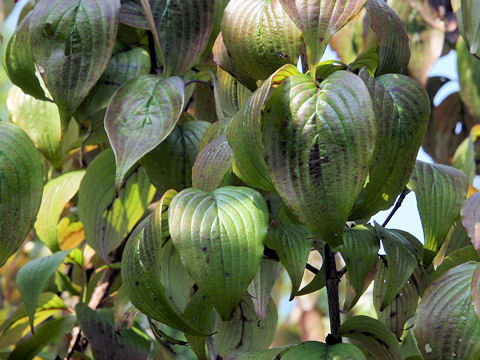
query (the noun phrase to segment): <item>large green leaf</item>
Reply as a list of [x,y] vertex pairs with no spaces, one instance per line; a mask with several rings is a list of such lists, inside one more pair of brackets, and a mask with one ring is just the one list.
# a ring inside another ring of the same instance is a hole
[[19,88],[14,86],[10,90],[7,100],[7,107],[10,114],[10,118],[12,122],[22,128],[30,137],[36,145],[38,150],[48,159],[57,170],[61,170],[63,157],[62,150],[62,141],[61,124],[57,106],[51,102],[38,100],[31,96],[26,94]]
[[75,111],[103,73],[113,50],[118,26],[120,10],[120,0],[101,1],[97,0],[39,0],[35,6],[30,19],[31,46],[36,66],[48,90],[59,109],[62,121],[62,129],[66,129],[67,124]]
[[475,248],[470,245],[456,250],[452,252],[444,258],[442,262],[437,268],[431,277],[432,281],[436,280],[446,272],[454,268],[455,267],[467,262],[472,261],[480,262],[480,258],[479,254]]
[[137,47],[132,49],[116,54],[110,59],[105,70],[100,78],[99,82],[117,85],[121,85],[128,81],[141,75],[148,74],[151,66],[149,53],[144,49],[140,47]]
[[452,0],[452,6],[456,16],[459,30],[467,45],[469,52],[479,57],[480,55],[480,36],[479,32],[480,28],[480,11],[478,4],[475,0]]
[[247,291],[253,303],[256,314],[259,319],[264,319],[266,315],[273,287],[281,271],[281,266],[279,262],[271,259],[263,259],[259,270],[248,287]]
[[[418,262],[413,249],[407,239],[397,232],[386,229],[377,224],[376,228],[378,236],[382,242],[387,254],[386,261],[387,273],[385,278],[377,279],[386,283],[386,288],[384,292],[380,303],[379,310],[383,311],[388,304],[397,296],[404,287],[417,266]],[[385,261],[382,257],[380,261]]]
[[[142,7],[141,0],[121,0],[121,6],[120,21],[131,26],[147,30],[149,29],[149,25]],[[148,2],[153,15],[155,18],[159,16],[163,10],[165,5],[165,0],[149,0]]]
[[480,193],[475,193],[466,200],[463,209],[461,210],[462,222],[470,238],[475,249],[480,252],[480,225],[479,227],[480,219]]
[[458,76],[460,87],[460,96],[466,108],[467,113],[473,116],[475,124],[480,122],[480,61],[472,55],[470,54],[464,41],[459,37],[456,47]]
[[378,67],[376,71],[376,76],[389,73],[404,73],[410,60],[410,55],[409,41],[405,24],[395,11],[385,2],[381,0],[371,0],[366,3],[366,8],[370,16],[370,20],[372,28],[376,35],[377,39],[377,47],[379,59]]
[[227,72],[218,66],[217,67],[217,78],[218,80],[216,84],[218,88],[218,98],[216,101],[225,115],[230,118],[234,116],[249,97],[251,95],[251,91],[243,85]]
[[347,0],[339,2],[334,0],[280,0],[284,8],[301,31],[306,47],[308,63],[312,79],[316,80],[315,73],[316,65],[319,63],[332,35],[348,23],[363,7],[368,0]]
[[162,282],[163,265],[169,266],[162,263],[162,248],[168,235],[167,210],[176,192],[172,190],[164,194],[164,195],[153,213],[137,226],[130,236],[125,247],[122,258],[122,280],[128,295],[134,306],[149,317],[169,326],[194,335],[204,335],[187,323],[181,316],[169,297],[169,293]]
[[431,284],[425,293],[423,299],[418,308],[414,331],[419,347],[424,359],[447,360],[456,358],[461,359],[476,359],[480,357],[480,343],[478,339],[480,335],[480,320],[475,313],[472,301],[472,279],[474,272],[479,266],[479,262],[467,262],[449,270]]
[[[187,321],[205,334],[210,334],[211,332],[213,307],[207,296],[200,291],[197,291],[191,298],[185,309],[184,316]],[[190,347],[195,353],[200,360],[207,360],[208,358],[205,346],[207,341],[207,336],[200,337],[184,333]]]
[[4,58],[4,67],[6,72],[12,83],[21,88],[26,93],[38,99],[46,100],[46,95],[40,84],[39,80],[35,74],[35,67],[30,40],[31,34],[29,27],[29,25],[31,14],[28,14],[18,26],[15,32],[9,40],[5,49]]
[[228,186],[217,189],[210,193],[197,189],[190,188],[182,191],[174,198],[169,209],[169,227],[174,246],[179,252],[182,262],[197,285],[208,296],[223,319],[229,320],[258,269],[263,255],[263,244],[268,228],[268,212],[266,204],[260,194],[249,188]]
[[18,289],[20,292],[28,315],[30,319],[30,325],[33,327],[34,316],[40,294],[42,293],[50,278],[63,261],[70,251],[71,250],[67,250],[45,257],[30,261],[19,270],[16,281]]
[[422,141],[429,118],[430,108],[428,97],[425,91],[418,82],[406,76],[394,74],[387,74],[374,79],[364,70],[360,76],[367,86],[371,96],[375,111],[375,122],[377,135],[375,141],[375,148],[368,181],[364,189],[358,198],[350,218],[355,219],[368,218],[380,210],[385,210],[392,206],[397,196],[404,188],[415,165],[415,159]]
[[285,224],[279,224],[276,226],[270,226],[266,245],[270,248],[277,251],[279,257],[282,264],[288,272],[292,285],[290,300],[295,297],[300,287],[309,254],[312,248],[312,233],[305,225]]
[[350,283],[355,290],[356,295],[351,304],[354,305],[363,293],[365,288],[365,280],[376,264],[380,245],[375,232],[370,226],[359,225],[344,231],[343,244],[334,250],[340,252],[346,264],[348,273],[348,278]]
[[273,74],[267,80],[263,82],[262,86],[251,95],[231,121],[227,130],[227,139],[233,151],[233,169],[236,175],[249,184],[268,191],[274,191],[275,189],[272,183],[264,157],[264,149],[262,141],[262,109],[269,97],[271,88],[276,86],[290,76],[300,73],[294,65],[285,65]]
[[46,321],[38,327],[33,335],[25,341],[18,344],[8,358],[10,360],[31,360],[45,347],[50,343],[58,341],[58,339],[72,330],[76,322],[76,318],[73,316],[65,316]]
[[35,224],[35,231],[40,240],[46,244],[52,252],[59,251],[60,249],[57,236],[57,228],[58,222],[66,204],[74,197],[78,190],[81,182],[85,174],[85,170],[77,170],[62,175],[48,182],[44,187],[42,201]]
[[264,80],[280,67],[288,63],[296,65],[300,52],[302,43],[300,31],[284,10],[280,0],[231,0],[226,7],[221,27],[224,44],[240,70],[251,78]]
[[127,172],[139,159],[159,145],[171,132],[179,119],[184,103],[184,85],[183,80],[177,77],[165,79],[154,75],[143,75],[127,82],[115,93],[110,102],[105,117],[105,128],[110,142],[114,150],[117,167],[115,181],[116,188],[119,188]]
[[346,320],[341,326],[338,333],[340,336],[348,338],[361,349],[364,353],[376,359],[389,360],[398,360],[402,359],[400,352],[400,348],[397,340],[393,334],[384,324],[377,320],[367,316],[360,315],[352,317]]
[[115,179],[115,163],[113,152],[109,149],[97,156],[88,167],[79,189],[78,198],[78,206],[79,216],[84,226],[87,242],[104,260],[108,262],[108,253],[116,249],[133,228],[138,221],[142,217],[154,195],[155,189],[150,183],[144,170],[139,168],[131,172],[124,187],[120,190],[117,197],[115,197],[114,183]]
[[205,132],[211,124],[204,121],[187,121],[174,128],[168,137],[159,145],[142,158],[141,163],[146,170],[152,182],[160,193],[173,189],[180,191],[188,187],[192,186],[192,168],[199,151],[200,142]]
[[450,228],[454,222],[459,216],[465,200],[468,188],[468,180],[464,173],[452,167],[443,165],[429,164],[418,160],[408,186],[408,187],[415,192],[417,200],[417,205],[422,223],[425,241],[425,248],[422,262],[427,266],[430,264],[442,245],[447,235]]
[[222,185],[226,185],[230,177],[232,166],[232,150],[226,139],[226,135],[221,135],[206,146],[198,155],[193,166],[192,173],[192,181],[193,187],[201,189],[205,191],[212,191]]
[[25,132],[15,125],[0,120],[0,249],[0,267],[4,265],[8,258],[16,252],[32,228],[41,203],[43,184],[43,171],[41,163],[41,159],[32,142]]
[[326,360],[364,360],[366,359],[362,352],[356,346],[349,344],[342,344],[328,345],[324,343],[310,341],[295,346],[281,354],[280,355],[279,359],[286,360],[296,360],[300,359],[305,360],[315,360],[319,359]]
[[278,317],[275,303],[271,299],[268,305],[265,317],[262,319],[257,315],[252,301],[250,297],[246,295],[234,313],[231,321],[223,321],[219,317],[216,323],[214,341],[219,355],[224,356],[233,351],[255,351],[267,349],[273,341],[276,329]]
[[299,219],[319,235],[321,239],[336,247],[341,244],[345,223],[366,180],[373,154],[375,133],[373,108],[369,92],[362,80],[355,75],[345,71],[336,71],[320,84],[320,88],[305,74],[289,76],[274,92],[265,106],[263,118],[263,141],[265,149],[265,156],[275,188],[283,200]]
[[80,328],[91,346],[93,355],[96,360],[108,360],[112,359],[121,360],[129,360],[133,359],[146,360],[150,358],[150,340],[132,329],[128,330],[120,330],[116,332],[112,319],[109,318],[108,314],[101,313],[90,308],[84,303],[77,303],[75,310]]

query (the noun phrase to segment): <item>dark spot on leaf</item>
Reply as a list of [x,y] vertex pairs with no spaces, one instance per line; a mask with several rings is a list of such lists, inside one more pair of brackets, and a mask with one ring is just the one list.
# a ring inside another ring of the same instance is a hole
[[50,23],[46,23],[43,29],[43,33],[45,37],[50,38],[54,37],[55,31],[52,24]]
[[209,259],[207,256],[206,261],[207,264],[210,263],[210,257]]
[[278,51],[276,54],[278,57],[279,58],[281,59],[288,58],[288,55],[281,51]]
[[139,286],[139,282],[137,281],[135,281],[135,286]]
[[319,39],[320,42],[323,42],[324,40],[323,36],[322,38],[321,36]]
[[232,275],[228,272],[224,272],[224,273],[225,276],[229,276]]
[[202,251],[204,252],[207,252],[207,247],[202,247]]

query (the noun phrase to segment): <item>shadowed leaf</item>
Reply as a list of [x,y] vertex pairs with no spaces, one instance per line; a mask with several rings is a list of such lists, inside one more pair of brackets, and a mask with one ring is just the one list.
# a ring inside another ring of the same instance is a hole
[[248,287],[247,291],[253,303],[257,317],[261,320],[265,318],[267,311],[267,309],[274,284],[279,276],[282,267],[278,261],[267,259],[263,259],[260,265],[260,269],[259,270]]
[[324,343],[309,341],[290,348],[280,355],[280,359],[285,360],[295,360],[299,359],[306,360],[314,360],[318,359],[327,360],[362,360],[366,359],[360,350],[352,344],[342,344],[328,345]]

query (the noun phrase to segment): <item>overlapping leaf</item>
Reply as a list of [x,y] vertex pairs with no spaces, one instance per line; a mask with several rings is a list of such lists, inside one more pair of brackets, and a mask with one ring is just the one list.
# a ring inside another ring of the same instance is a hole
[[218,98],[216,101],[226,115],[226,116],[231,118],[235,115],[251,94],[250,90],[239,82],[231,75],[218,66],[217,67],[217,75],[218,83],[216,84],[218,87]]
[[475,249],[480,252],[480,197],[480,193],[476,193],[471,196],[465,201],[465,205],[461,211],[462,218],[462,222],[470,238]]
[[268,228],[268,211],[265,202],[259,193],[249,188],[227,186],[215,190],[211,193],[192,188],[184,190],[175,197],[169,209],[169,227],[174,246],[179,252],[182,262],[197,285],[208,296],[223,319],[229,320],[251,281],[259,268],[263,253],[263,244]]
[[143,75],[127,82],[117,91],[110,101],[105,118],[105,127],[110,142],[114,150],[117,167],[115,181],[115,186],[119,188],[127,172],[139,159],[159,145],[171,132],[179,119],[184,103],[184,84],[182,79],[175,77],[164,79],[158,76],[150,75]]
[[275,189],[270,178],[269,172],[264,157],[264,146],[262,142],[262,108],[267,100],[272,86],[276,86],[290,76],[300,73],[293,65],[285,65],[277,71],[263,83],[261,87],[252,94],[232,120],[228,127],[227,134],[227,139],[233,151],[233,169],[236,175],[249,184],[268,191],[274,191]]
[[362,188],[367,176],[373,153],[375,132],[373,110],[368,89],[358,77],[346,71],[336,71],[317,87],[307,75],[295,75],[288,78],[275,90],[265,106],[263,118],[263,139],[266,160],[275,188],[283,200],[299,219],[319,235],[321,239],[336,247],[342,243],[342,236],[346,221]]
[[410,60],[410,54],[409,41],[406,28],[404,23],[394,10],[385,2],[381,0],[371,0],[366,3],[366,8],[370,16],[371,25],[377,37],[377,47],[379,59],[378,67],[376,71],[376,76],[389,73],[402,73],[406,68]]
[[346,320],[341,326],[338,335],[349,338],[355,344],[367,355],[371,356],[376,359],[394,360],[398,360],[402,359],[400,352],[400,348],[396,338],[393,334],[384,324],[377,320],[366,316],[355,316]]
[[478,340],[480,333],[480,320],[475,313],[472,298],[472,279],[474,272],[479,266],[479,262],[466,262],[448,271],[432,283],[426,291],[418,308],[414,331],[419,347],[424,359],[446,360],[455,358],[462,359],[474,359],[480,357],[480,344]]
[[301,31],[306,47],[309,67],[312,79],[316,80],[315,73],[315,67],[319,62],[329,42],[332,35],[348,23],[363,7],[368,0],[347,0],[340,2],[332,0],[316,0],[312,1],[306,0],[280,0],[284,8]]
[[248,287],[247,291],[253,303],[256,314],[259,319],[264,319],[266,315],[272,290],[281,270],[281,264],[277,261],[267,259],[263,259],[260,265],[260,269],[259,270]]
[[[200,291],[197,291],[191,298],[185,309],[184,316],[188,322],[205,334],[210,334],[211,332],[212,315],[213,307],[207,296]],[[184,333],[190,347],[195,353],[200,360],[206,360],[208,359],[205,347],[207,339],[207,337],[202,337],[191,335]]]
[[60,249],[57,234],[57,228],[58,222],[66,204],[74,197],[78,190],[81,182],[85,174],[85,170],[79,170],[66,173],[48,182],[44,187],[42,201],[35,224],[35,231],[40,240],[46,244],[52,252],[59,251]]
[[480,262],[480,257],[477,251],[472,245],[466,246],[451,252],[448,256],[446,256],[431,277],[433,281],[437,279],[445,273],[455,267],[467,262],[472,261]]
[[105,83],[116,85],[121,85],[129,80],[144,74],[149,74],[151,65],[149,53],[144,49],[140,47],[138,47],[118,53],[111,57],[104,72],[103,73],[99,81]]
[[217,319],[215,331],[217,332],[214,338],[215,344],[219,355],[224,356],[235,350],[244,351],[255,351],[267,349],[273,341],[276,329],[278,316],[276,307],[274,301],[270,300],[265,317],[262,320],[256,313],[255,308],[250,297],[246,295],[234,313],[231,321],[224,321]]
[[280,359],[285,360],[295,360],[299,359],[308,360],[314,360],[318,359],[329,360],[362,360],[366,359],[362,352],[356,346],[349,344],[342,344],[328,345],[324,343],[310,341],[295,346],[280,355]]
[[64,251],[59,252],[47,257],[39,258],[29,262],[19,270],[16,281],[24,303],[28,315],[30,320],[30,326],[33,327],[34,316],[38,300],[41,293],[47,284],[50,278],[71,250]]
[[[121,6],[120,21],[131,26],[147,30],[149,29],[149,25],[145,17],[145,14],[140,0],[121,0]],[[148,0],[150,8],[154,18],[158,18],[163,10],[165,6],[165,0]]]
[[387,209],[393,205],[397,196],[404,188],[415,165],[415,159],[423,138],[428,121],[430,110],[428,97],[425,91],[418,82],[406,76],[393,74],[384,75],[374,79],[364,69],[360,76],[368,88],[374,105],[376,133],[375,148],[368,182],[357,200],[355,207],[349,218],[354,219],[368,218],[379,211]]
[[134,306],[149,317],[169,326],[194,335],[206,335],[193,328],[181,316],[169,297],[169,293],[162,282],[162,253],[162,247],[168,235],[167,210],[176,192],[172,190],[164,194],[160,202],[153,213],[137,226],[130,236],[125,247],[122,258],[122,280],[128,295]]
[[417,205],[422,223],[425,240],[425,250],[423,254],[423,263],[428,266],[430,264],[442,245],[450,228],[459,215],[465,201],[468,187],[468,179],[462,172],[449,166],[430,164],[419,161],[418,160],[408,185],[410,189],[415,192],[417,200]]
[[128,294],[124,286],[121,286],[116,293],[114,299],[114,319],[115,329],[117,332],[121,329],[129,329],[133,326],[139,312],[133,305],[129,299]]
[[284,10],[280,0],[233,0],[226,6],[221,28],[224,43],[239,69],[251,78],[264,80],[280,67],[286,64],[296,64],[301,51],[301,34],[299,30]]
[[472,300],[474,308],[474,310],[476,313],[479,319],[480,319],[480,266],[477,266],[477,267],[474,271],[472,279],[471,289],[472,293]]
[[460,87],[460,96],[466,107],[468,113],[474,117],[475,124],[480,122],[480,88],[479,84],[480,78],[480,61],[470,54],[464,41],[460,37],[456,45],[457,58],[457,65]]
[[8,258],[16,252],[32,228],[41,203],[43,184],[43,171],[40,157],[34,145],[25,132],[15,125],[0,121],[0,176],[1,180],[0,193],[0,268],[6,262]]
[[480,10],[475,0],[452,0],[452,6],[456,16],[459,30],[467,45],[470,53],[480,56],[480,36],[479,32],[480,26]]
[[162,193],[170,189],[174,189],[180,191],[188,187],[192,186],[192,168],[199,151],[200,142],[210,123],[202,121],[187,121],[174,128],[164,141],[142,158],[141,164],[146,170],[149,177],[159,192]]
[[453,157],[452,166],[462,171],[467,177],[469,181],[469,184],[472,184],[476,174],[475,153],[474,150],[474,142],[472,137],[468,135],[457,148]]
[[78,201],[79,216],[84,226],[87,242],[104,260],[108,262],[108,253],[117,248],[142,216],[154,195],[155,189],[150,183],[144,170],[140,168],[131,172],[124,187],[120,190],[117,197],[115,197],[114,183],[115,179],[115,163],[113,152],[109,149],[97,156],[89,166],[79,188]]
[[81,1],[73,0],[40,0],[35,6],[30,19],[29,30],[31,37],[30,41],[36,66],[48,90],[59,109],[62,121],[62,128],[66,130],[66,125],[77,108],[93,87],[103,72],[111,55],[114,46],[120,14],[120,0],[101,1],[97,0],[85,0]]

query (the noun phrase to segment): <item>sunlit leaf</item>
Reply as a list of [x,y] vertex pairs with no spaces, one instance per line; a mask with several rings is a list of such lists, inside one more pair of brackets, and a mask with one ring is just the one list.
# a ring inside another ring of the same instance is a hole
[[224,44],[240,70],[251,78],[264,80],[280,67],[288,63],[296,65],[300,52],[302,43],[300,31],[284,10],[280,0],[231,0],[226,7],[221,27]]
[[295,346],[289,349],[280,355],[280,359],[285,360],[295,360],[299,359],[306,360],[314,360],[318,359],[327,360],[362,360],[366,359],[362,352],[358,348],[351,344],[342,344],[328,345],[324,343],[310,341]]
[[35,6],[30,19],[29,29],[31,36],[30,40],[35,64],[48,90],[59,109],[62,122],[62,129],[66,129],[66,125],[77,108],[93,87],[105,69],[113,49],[118,26],[120,10],[120,0],[101,1],[95,0],[85,0],[81,1],[73,0],[39,0]]
[[478,252],[474,247],[470,245],[453,251],[445,257],[441,264],[437,267],[436,271],[432,275],[432,281],[437,279],[446,272],[454,268],[455,267],[467,262],[472,261],[480,262],[480,256]]
[[218,92],[218,99],[216,100],[224,113],[229,117],[233,117],[245,102],[251,94],[250,90],[239,82],[231,75],[217,66]]
[[463,209],[461,211],[462,218],[462,222],[470,238],[475,249],[480,252],[480,193],[475,193],[468,198],[465,202]]
[[16,281],[18,289],[22,295],[22,297],[30,322],[32,328],[35,312],[40,294],[42,293],[50,278],[71,250],[67,250],[45,257],[36,259],[29,262],[19,270]]
[[143,75],[127,82],[115,93],[110,102],[105,117],[105,128],[110,142],[114,150],[117,167],[115,181],[115,186],[119,188],[127,172],[139,159],[159,145],[171,132],[175,126],[183,109],[184,99],[184,84],[182,79],[175,77],[166,79],[153,75]]
[[472,137],[468,135],[457,148],[453,157],[452,166],[464,172],[467,177],[469,181],[469,184],[473,184],[473,181],[476,174],[476,169],[474,149],[474,143]]
[[115,198],[114,184],[115,178],[115,163],[113,152],[109,149],[97,156],[88,167],[79,189],[78,198],[78,210],[80,219],[84,226],[87,242],[91,247],[95,249],[104,260],[108,261],[108,253],[117,248],[142,216],[154,195],[155,189],[150,183],[144,170],[140,168],[131,172],[127,179],[125,186],[121,189]]
[[136,318],[139,312],[132,304],[129,299],[127,291],[124,286],[121,286],[117,292],[114,299],[114,315],[115,331],[119,331],[121,329],[130,329],[134,324]]
[[374,148],[374,116],[369,93],[364,83],[357,76],[345,71],[336,71],[320,84],[320,90],[308,76],[303,74],[290,76],[275,90],[265,106],[263,118],[263,141],[265,149],[265,156],[272,180],[278,193],[300,221],[317,233],[321,239],[336,247],[342,243],[342,236],[346,221],[362,188],[367,176]]
[[16,252],[32,228],[41,203],[43,184],[43,171],[40,157],[34,145],[26,133],[17,126],[0,120],[0,177],[1,181],[0,192],[0,267],[4,265],[8,258]]
[[258,317],[251,299],[247,294],[243,299],[234,313],[231,321],[222,321],[220,317],[217,319],[214,339],[217,351],[222,357],[235,350],[246,351],[250,351],[263,350],[269,347],[273,340],[277,324],[277,310],[274,302],[270,299],[265,317],[262,319]]
[[264,319],[266,315],[268,305],[273,287],[281,271],[281,264],[277,261],[267,259],[263,259],[260,265],[260,269],[259,270],[248,287],[247,291],[253,303],[256,314],[259,319]]
[[75,195],[85,174],[85,169],[69,172],[51,180],[45,185],[43,193],[42,201],[35,224],[35,231],[40,240],[46,244],[52,252],[60,250],[57,234],[57,225],[65,206]]
[[384,324],[377,320],[367,316],[355,316],[348,319],[341,325],[338,334],[343,337],[347,337],[363,351],[367,355],[371,356],[375,359],[396,360],[402,359],[400,352],[400,348],[397,340],[393,334]]
[[452,0],[452,6],[456,16],[458,24],[458,27],[463,38],[465,40],[470,53],[480,56],[480,37],[479,33],[480,23],[480,11],[475,0]]
[[210,193],[197,189],[190,188],[182,191],[174,198],[169,209],[169,227],[174,246],[179,252],[182,262],[197,285],[208,296],[223,319],[229,320],[258,269],[263,255],[263,243],[267,234],[268,226],[268,212],[266,204],[260,194],[249,188],[228,186],[217,189]]
[[473,304],[471,300],[472,292],[472,277],[479,264],[478,262],[466,262],[446,272],[432,283],[426,291],[417,311],[414,331],[419,347],[424,359],[447,360],[456,358],[461,359],[474,359],[480,357],[480,344],[478,340],[480,333],[480,320],[475,313]]
[[319,62],[333,34],[339,30],[355,17],[355,16],[363,7],[368,0],[348,0],[340,2],[331,0],[316,0],[312,1],[306,0],[280,0],[286,11],[299,28],[301,32],[306,45],[307,55],[309,67],[311,73],[312,79],[316,80],[315,67]]
[[452,167],[425,163],[418,160],[408,186],[408,187],[415,192],[417,200],[417,205],[422,223],[425,241],[425,249],[422,262],[427,266],[430,264],[442,245],[447,235],[450,228],[459,215],[465,201],[468,187],[468,179],[462,172]]
[[468,50],[464,40],[459,38],[456,46],[457,60],[458,78],[460,86],[460,96],[466,108],[467,113],[474,117],[474,123],[480,123],[480,88],[479,84],[480,78],[480,61],[471,54]]

